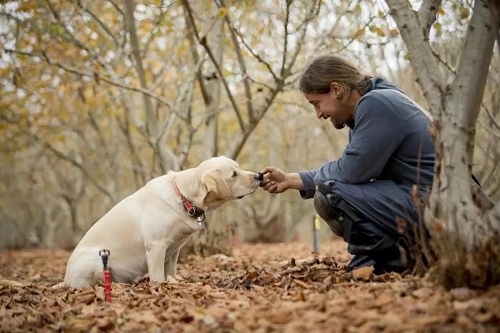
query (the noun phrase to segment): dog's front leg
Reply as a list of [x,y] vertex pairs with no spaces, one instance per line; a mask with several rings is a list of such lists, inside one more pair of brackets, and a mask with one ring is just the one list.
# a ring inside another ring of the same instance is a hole
[[172,254],[165,264],[165,278],[168,275],[175,279],[176,277],[176,263],[177,263],[180,251],[180,249],[177,250],[177,251]]
[[164,282],[166,277],[164,270],[165,257],[166,251],[169,246],[166,239],[161,239],[163,240],[158,240],[146,242],[145,246],[146,248],[146,256],[149,276],[151,281],[160,282]]

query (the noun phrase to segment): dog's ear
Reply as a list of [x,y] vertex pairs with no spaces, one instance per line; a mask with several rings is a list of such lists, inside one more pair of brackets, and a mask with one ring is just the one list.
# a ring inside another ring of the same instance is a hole
[[221,169],[220,171],[219,169],[210,171],[203,175],[202,180],[203,184],[207,187],[208,192],[207,196],[212,196],[218,199],[228,198],[231,197],[231,192],[227,184],[222,175]]

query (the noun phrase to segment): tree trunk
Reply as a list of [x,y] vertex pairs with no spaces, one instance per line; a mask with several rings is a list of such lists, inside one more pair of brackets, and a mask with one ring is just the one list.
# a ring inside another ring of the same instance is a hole
[[498,23],[493,11],[486,0],[480,0],[475,3],[474,10],[455,79],[450,87],[451,93],[446,96],[445,108],[440,116],[441,129],[436,131],[437,155],[437,167],[431,199],[428,223],[433,237],[433,244],[438,255],[437,276],[444,285],[451,288],[466,285],[473,287],[483,287],[500,282],[500,221],[490,219],[489,211],[492,207],[481,207],[473,199],[471,174],[475,133],[475,129],[493,50]]
[[[164,174],[169,170],[178,170],[178,162],[176,156],[168,147],[165,142],[161,140],[161,135],[158,124],[158,120],[155,114],[151,97],[145,94],[142,94],[144,104],[146,127],[148,137],[148,141],[154,152],[159,157],[159,165],[161,169],[161,173]],[[125,0],[126,16],[125,15],[126,28],[129,35],[132,52],[135,61],[135,65],[141,88],[146,89],[148,88],[138,39],[135,25],[134,12],[136,4],[134,0]]]
[[[432,244],[438,258],[435,277],[445,286],[451,288],[466,285],[472,287],[483,287],[500,282],[500,218],[491,214],[492,205],[484,204],[479,204],[473,200],[472,183],[470,172],[471,167],[470,142],[473,142],[473,133],[466,134],[457,124],[456,126],[444,126],[437,137],[438,161],[435,178],[426,220],[433,239]],[[453,120],[446,112],[442,118],[443,122],[453,124]],[[450,104],[445,110],[456,110]]]
[[[220,105],[221,93],[221,83],[216,70],[210,62],[207,73],[202,79],[206,80],[206,89],[209,98],[206,106],[209,117],[207,121],[207,148],[208,158],[218,155],[218,128],[219,118],[218,113]],[[218,19],[214,25],[213,31],[210,42],[215,60],[221,67],[222,65],[225,45],[224,38],[224,22],[222,19]],[[218,8],[214,6],[216,10]]]
[[457,128],[444,128],[439,137],[439,147],[442,159],[436,175],[426,220],[432,236],[432,244],[438,258],[435,268],[435,277],[445,286],[451,288],[466,285],[472,287],[484,287],[500,282],[500,221],[498,213],[494,214],[498,209],[498,205],[488,210],[474,202],[471,190],[471,182],[467,154],[468,143],[465,139],[462,131]]
[[205,257],[220,253],[227,255],[231,255],[232,251],[232,236],[234,228],[234,219],[236,215],[230,204],[226,204],[213,211],[208,213],[202,229],[190,239],[186,245],[182,248],[180,257],[182,258],[188,254],[194,254]]
[[[204,227],[200,233],[194,235],[193,237],[183,249],[183,254],[192,253],[203,256],[207,256],[219,253],[230,255],[232,251],[233,217],[231,213],[231,205],[226,204],[216,210],[206,214],[206,222]],[[221,89],[221,83],[215,68],[211,62],[207,70],[200,78],[203,82],[206,94],[205,106],[208,114],[206,141],[205,149],[207,158],[219,155],[218,146],[218,111],[220,107]],[[211,31],[210,38],[208,42],[213,53],[216,62],[221,66],[222,64],[225,44],[224,37],[224,19],[217,19]],[[213,5],[213,16],[216,17],[219,10],[217,6]]]
[[[439,5],[440,1],[431,0],[425,1],[418,13],[412,11],[406,1],[394,0],[387,0],[391,13],[397,24],[408,49],[411,64],[418,78],[434,117],[434,131],[436,143],[436,166],[433,187],[425,220],[430,232],[437,260],[434,266],[434,275],[445,287],[452,288],[461,286],[484,287],[500,282],[500,222],[498,218],[499,204],[482,206],[474,199],[471,176],[475,130],[494,45],[495,37],[498,32],[498,19],[494,0],[477,0],[474,4],[473,13],[460,57],[460,61],[451,85],[444,84],[448,80],[440,74],[437,61],[429,52],[430,46],[425,37],[428,36],[429,25],[421,26],[423,21],[429,22],[428,10],[432,7],[424,5],[431,3]],[[427,18],[419,23],[418,18]]]

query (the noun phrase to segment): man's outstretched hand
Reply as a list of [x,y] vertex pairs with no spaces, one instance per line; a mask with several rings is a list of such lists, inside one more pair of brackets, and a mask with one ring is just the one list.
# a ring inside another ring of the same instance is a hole
[[267,167],[260,172],[263,174],[263,180],[261,183],[263,189],[270,193],[281,193],[287,190],[286,183],[286,174],[281,169],[274,167]]

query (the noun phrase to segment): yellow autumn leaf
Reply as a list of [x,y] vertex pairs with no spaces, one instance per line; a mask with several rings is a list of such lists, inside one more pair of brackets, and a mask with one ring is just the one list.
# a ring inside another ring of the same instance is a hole
[[228,11],[226,7],[221,7],[219,10],[218,15],[217,13],[217,18],[220,19],[224,18],[227,15]]
[[404,58],[406,60],[410,60],[410,57],[408,53],[405,53]]
[[441,31],[442,26],[441,25],[441,24],[437,22],[433,24],[433,28],[435,29],[437,33],[440,33]]
[[359,3],[355,6],[354,12],[357,14],[360,14],[361,12],[361,7]]
[[37,1],[26,1],[28,2],[23,2],[20,4],[18,9],[21,11],[26,12],[28,12],[35,9],[37,6]]
[[440,15],[444,15],[445,14],[445,10],[441,7],[439,7],[437,11],[438,14]]
[[364,28],[358,28],[354,33],[353,37],[358,40],[363,36],[364,32]]
[[391,29],[390,31],[390,35],[391,37],[395,37],[399,35],[399,31],[396,29]]
[[465,19],[469,18],[470,13],[470,9],[465,7],[463,7],[462,9],[461,7],[460,14],[460,19]]
[[369,27],[370,31],[371,31],[375,33],[381,37],[384,37],[385,35],[384,31],[380,28],[375,26],[371,26]]
[[149,21],[145,21],[144,23],[143,21],[141,28],[148,32],[149,32],[154,29],[154,27],[153,23]]

